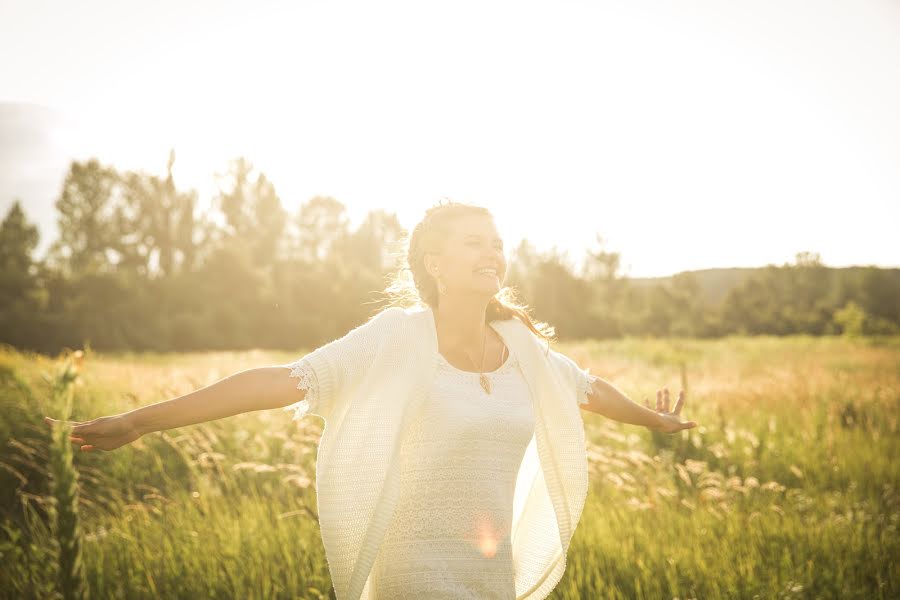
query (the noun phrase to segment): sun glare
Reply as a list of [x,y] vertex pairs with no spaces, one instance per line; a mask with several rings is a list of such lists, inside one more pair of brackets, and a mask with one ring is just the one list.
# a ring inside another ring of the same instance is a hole
[[478,543],[479,549],[483,556],[490,558],[494,557],[497,552],[500,536],[493,523],[488,518],[480,518],[478,522]]
[[[543,250],[556,246],[577,261],[599,233],[622,258],[623,271],[634,276],[670,274],[682,269],[760,265],[788,261],[800,250],[818,251],[829,265],[898,261],[881,243],[900,216],[896,163],[900,158],[900,125],[893,108],[900,100],[900,79],[884,76],[895,69],[900,42],[887,16],[898,12],[886,6],[859,6],[856,20],[844,20],[841,5],[810,4],[816,29],[802,11],[789,12],[773,2],[755,4],[754,15],[710,3],[690,17],[670,6],[656,5],[651,13],[637,4],[559,5],[552,11],[509,10],[492,4],[446,8],[413,4],[390,8],[361,4],[349,13],[326,3],[229,7],[200,3],[178,7],[182,18],[165,18],[147,9],[136,16],[112,5],[93,26],[107,45],[77,43],[89,68],[36,79],[25,66],[12,66],[30,96],[40,96],[82,121],[81,154],[92,153],[119,167],[162,172],[174,146],[179,186],[197,188],[202,205],[215,191],[215,173],[226,169],[228,161],[242,155],[273,181],[285,207],[292,211],[314,195],[330,195],[346,205],[353,225],[375,207],[393,211],[408,228],[441,196],[486,205],[503,219],[508,249],[524,237]],[[864,235],[855,235],[839,207],[851,200],[868,217]],[[53,42],[71,47],[75,34],[61,26],[53,30]],[[815,214],[816,227],[795,228],[794,224]],[[74,17],[75,8],[60,8],[59,23]]]

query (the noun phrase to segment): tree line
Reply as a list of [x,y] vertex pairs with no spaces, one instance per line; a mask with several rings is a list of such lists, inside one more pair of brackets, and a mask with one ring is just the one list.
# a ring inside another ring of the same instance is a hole
[[[42,259],[33,257],[40,233],[28,220],[20,201],[13,202],[0,227],[0,342],[46,354],[87,345],[98,350],[182,351],[263,348],[291,350],[314,347],[340,336],[388,301],[381,293],[400,264],[405,231],[394,213],[372,209],[357,228],[351,228],[345,205],[330,196],[316,196],[286,211],[272,182],[243,157],[231,161],[208,210],[199,210],[197,191],[177,189],[172,173],[175,156],[171,152],[165,177],[138,171],[121,172],[94,159],[72,162],[55,203],[60,234]],[[823,265],[817,253],[799,252],[794,263],[748,270],[688,272],[649,281],[622,276],[620,254],[608,249],[600,235],[578,272],[557,249],[539,253],[526,238],[511,252],[506,284],[515,288],[536,319],[553,324],[560,339],[660,336],[715,337],[734,334],[868,335],[900,333],[900,269],[857,267],[838,269]]]

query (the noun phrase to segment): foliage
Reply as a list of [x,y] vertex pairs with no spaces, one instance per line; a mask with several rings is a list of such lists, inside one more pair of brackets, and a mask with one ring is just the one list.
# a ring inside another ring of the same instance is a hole
[[72,358],[64,362],[53,377],[52,385],[54,406],[61,409],[60,422],[54,428],[50,453],[51,460],[50,465],[52,494],[50,503],[51,520],[58,567],[58,594],[66,600],[78,600],[89,597],[82,552],[82,532],[78,508],[79,492],[78,473],[73,464],[73,449],[70,440],[71,426],[68,422],[72,411],[74,386],[78,377],[78,371],[83,355],[82,351],[77,351]]
[[[639,401],[663,385],[690,384],[685,414],[700,426],[668,436],[584,412],[591,488],[567,558],[567,569],[552,598],[894,598],[900,593],[895,560],[900,553],[900,468],[899,464],[900,338],[734,336],[720,339],[593,340],[561,349]],[[273,409],[151,434],[113,452],[75,453],[72,457],[80,485],[78,500],[85,579],[95,597],[150,598],[238,597],[257,598],[330,598],[332,589],[318,527],[315,492],[315,454],[323,423],[317,416],[291,422],[289,413]],[[65,415],[65,396],[53,393],[55,379],[41,377],[60,361],[7,349],[0,352],[3,409],[0,413],[0,589],[13,597],[53,597],[57,578],[48,474],[43,465],[54,443],[40,417]],[[125,411],[195,389],[245,367],[289,362],[297,353],[270,352],[121,355],[87,352],[73,391],[72,419],[81,420]]]
[[[50,354],[91,343],[98,350],[184,351],[315,346],[336,338],[361,322],[382,303],[389,273],[402,266],[404,231],[395,214],[374,209],[352,230],[345,206],[333,197],[316,196],[289,211],[270,180],[242,156],[230,162],[210,207],[200,210],[196,192],[178,190],[173,177],[174,156],[171,152],[165,178],[143,172],[119,172],[95,159],[72,163],[57,201],[60,235],[42,261],[31,257],[39,235],[16,201],[0,226],[0,341],[16,347]],[[621,257],[598,235],[579,273],[556,248],[539,253],[526,238],[510,254],[506,281],[540,321],[552,323],[560,339],[686,336],[709,338],[738,334],[761,335],[889,335],[900,331],[900,270],[870,267],[828,268],[811,252],[798,252],[795,263],[754,269],[726,269],[679,273],[667,278],[631,279],[620,273]]]

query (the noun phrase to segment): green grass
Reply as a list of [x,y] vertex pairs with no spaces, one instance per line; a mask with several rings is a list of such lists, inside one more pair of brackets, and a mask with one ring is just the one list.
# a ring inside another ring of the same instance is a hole
[[[801,337],[593,341],[560,346],[560,350],[639,401],[666,384],[675,394],[683,384],[689,393],[683,415],[701,426],[671,436],[583,412],[589,441],[590,495],[568,555],[568,569],[550,598],[889,598],[900,596],[898,522],[900,518],[900,337],[848,339]],[[293,422],[289,413],[274,409],[154,434],[113,452],[76,453],[83,560],[92,597],[156,598],[160,597],[333,598],[316,518],[315,451],[322,423],[316,416]],[[62,407],[53,405],[51,376],[57,363],[45,357],[0,350],[0,595],[50,597],[56,585],[55,552],[48,514],[50,434],[40,417],[61,415]],[[242,353],[115,355],[88,353],[75,389],[74,421],[117,413],[182,394],[244,368],[285,363],[299,355],[258,351]]]

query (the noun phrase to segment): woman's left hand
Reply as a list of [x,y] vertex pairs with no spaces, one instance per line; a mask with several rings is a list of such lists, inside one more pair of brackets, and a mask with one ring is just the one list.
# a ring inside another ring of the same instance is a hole
[[[662,389],[657,391],[656,407],[655,411],[659,416],[660,421],[658,427],[649,427],[652,429],[666,433],[674,433],[681,430],[696,427],[697,423],[693,421],[682,421],[680,415],[685,399],[685,391],[681,390],[674,406],[670,412],[669,405],[670,401],[668,387]],[[645,397],[644,402],[646,407],[652,409]]]

